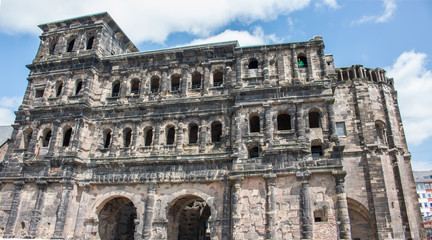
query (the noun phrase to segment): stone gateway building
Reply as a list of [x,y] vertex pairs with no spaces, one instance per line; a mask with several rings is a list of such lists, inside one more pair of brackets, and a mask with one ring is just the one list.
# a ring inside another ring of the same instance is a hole
[[236,239],[423,239],[424,235],[410,164],[410,160],[392,79],[387,78],[383,69],[370,69],[359,65],[335,69],[332,55],[325,55],[322,37],[316,37],[304,42],[242,47],[236,41],[140,52],[108,14],[102,13],[40,25],[43,31],[38,52],[29,69],[28,86],[22,104],[17,112],[10,146],[0,167],[0,237],[9,238],[126,240],[131,239],[207,240]]

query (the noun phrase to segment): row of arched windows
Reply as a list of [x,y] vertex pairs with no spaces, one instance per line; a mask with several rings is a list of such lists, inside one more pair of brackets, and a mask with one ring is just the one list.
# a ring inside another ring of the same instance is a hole
[[[78,79],[75,83],[74,95],[80,95],[82,89],[83,83],[81,79]],[[63,83],[62,81],[58,81],[56,84],[56,97],[58,97],[62,94],[63,88]]]
[[[181,76],[178,74],[174,74],[170,77],[171,82],[169,91],[173,93],[180,92],[181,90]],[[196,89],[200,89],[202,86],[202,74],[198,72],[194,72],[192,75],[191,88],[192,90]],[[161,81],[160,76],[153,76],[150,80],[150,93],[157,93],[160,91]],[[223,72],[217,70],[213,72],[213,86],[218,87],[222,85],[224,81],[223,76]],[[135,95],[139,94],[141,81],[135,78],[130,81],[130,93]],[[115,81],[112,85],[111,97],[118,97],[120,93],[121,85],[120,81]]]
[[[308,67],[307,58],[303,53],[297,55],[297,66],[300,68],[306,68]],[[258,69],[258,60],[255,58],[250,58],[248,64],[248,69]]]
[[[66,46],[66,52],[72,52],[74,49],[76,45],[76,37],[72,37],[68,39]],[[89,50],[93,49],[94,43],[95,38],[94,35],[89,35],[87,38],[85,50]],[[49,54],[52,55],[54,54],[57,46],[57,40],[53,40],[50,42],[49,49]]]
[[[43,130],[42,134],[38,140],[41,147],[48,147],[50,144],[52,136],[52,130],[49,128],[47,128]],[[63,128],[62,141],[62,146],[65,147],[70,146],[72,137],[72,128],[71,126],[67,126]],[[29,145],[33,135],[33,131],[30,127],[24,131],[23,142],[23,146],[26,150],[27,149]]]
[[[277,130],[290,130],[292,129],[291,122],[291,118],[289,114],[285,113],[279,113],[277,116]],[[252,113],[249,117],[249,131],[252,133],[256,133],[261,131],[260,120],[260,119],[257,113]],[[320,126],[320,114],[317,110],[313,109],[309,112],[308,116],[309,124],[309,128],[319,128]]]

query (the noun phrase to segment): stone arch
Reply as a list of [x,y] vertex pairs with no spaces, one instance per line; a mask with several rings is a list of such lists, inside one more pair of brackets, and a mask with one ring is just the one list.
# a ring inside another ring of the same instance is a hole
[[209,231],[207,231],[207,223],[212,213],[211,208],[207,202],[202,198],[194,194],[186,194],[178,197],[171,201],[167,209],[167,217],[168,221],[167,232],[168,240],[204,240],[210,237]]
[[125,240],[134,239],[135,225],[135,220],[137,217],[137,213],[136,208],[132,200],[126,197],[122,196],[111,196],[103,201],[99,206],[96,213],[99,221],[98,230],[99,236],[101,240]]
[[364,205],[357,201],[351,198],[347,197],[347,201],[350,221],[351,229],[351,235],[352,239],[361,240],[374,240],[378,238],[377,230],[372,216],[368,210]]

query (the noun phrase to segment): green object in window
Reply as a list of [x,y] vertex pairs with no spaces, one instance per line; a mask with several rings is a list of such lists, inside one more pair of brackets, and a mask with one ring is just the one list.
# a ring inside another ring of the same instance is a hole
[[300,60],[298,62],[298,66],[299,68],[304,67],[304,63]]

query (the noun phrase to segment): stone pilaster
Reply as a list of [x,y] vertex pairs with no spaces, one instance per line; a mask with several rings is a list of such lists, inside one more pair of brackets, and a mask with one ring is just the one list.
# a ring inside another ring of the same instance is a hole
[[143,235],[144,240],[151,239],[152,231],[153,219],[154,203],[156,191],[156,188],[155,183],[149,183],[148,187],[148,191],[145,208],[144,217],[144,223],[142,236]]
[[63,185],[62,194],[62,198],[59,207],[58,206],[57,216],[54,233],[53,238],[56,239],[64,239],[63,236],[63,232],[66,219],[67,212],[70,199],[70,193],[73,187],[71,183],[69,182],[64,182]]
[[301,104],[302,103],[296,103],[295,106],[296,110],[295,114],[296,130],[297,137],[299,141],[305,139],[305,129],[306,125],[305,120],[303,116],[303,110]]
[[335,117],[334,106],[333,101],[328,101],[326,102],[327,106],[327,110],[329,126],[329,130],[331,135],[331,141],[335,142],[338,146],[339,143],[336,126]]
[[236,87],[240,87],[242,84],[241,85],[242,77],[242,61],[241,57],[237,57],[236,60]]
[[272,124],[272,113],[271,108],[272,104],[271,103],[267,103],[263,105],[265,109],[264,124],[264,140],[267,147],[268,147],[271,145],[272,141],[272,135],[273,131]]
[[183,149],[183,137],[184,133],[183,122],[184,117],[180,117],[177,129],[176,131],[176,135],[177,135],[175,139],[176,143],[176,153],[178,154],[182,153]]
[[311,48],[309,44],[306,46],[307,62],[307,77],[308,81],[309,81],[313,80],[314,76],[313,75],[313,64],[311,52]]
[[266,230],[266,239],[276,239],[275,224],[275,182],[276,176],[274,175],[266,175],[268,176],[264,176],[266,183],[266,193],[267,191],[266,198],[266,226],[265,224]]
[[240,209],[241,199],[241,194],[240,194],[242,178],[238,178],[240,179],[233,179],[232,198],[231,204],[232,206],[231,217],[232,223],[231,221],[232,227],[232,239],[237,240],[241,240],[243,236],[239,235],[241,226],[240,227],[241,215]]
[[207,145],[206,139],[207,137],[208,127],[206,122],[203,118],[201,121],[201,126],[199,128],[200,131],[199,136],[199,152],[201,153],[205,153],[206,149],[206,143]]
[[321,76],[326,76],[327,74],[326,66],[327,67],[326,61],[324,47],[325,49],[324,43],[320,43],[318,52],[320,60],[320,64],[321,70],[322,71]]
[[8,238],[12,238],[15,237],[14,234],[15,221],[16,221],[18,215],[21,193],[22,188],[24,184],[25,183],[20,181],[18,182],[14,182],[15,188],[13,195],[10,212],[8,218],[5,229],[4,233],[4,237]]
[[208,94],[208,90],[210,86],[209,87],[210,83],[210,64],[203,64],[204,68],[204,73],[202,77],[201,85],[202,87],[202,94]]
[[344,184],[346,173],[347,172],[339,171],[337,172],[333,172],[333,177],[335,178],[336,188],[336,195],[337,201],[336,205],[337,211],[337,219],[339,234],[339,239],[351,239],[351,234],[349,214],[347,201],[346,196],[346,194],[344,190]]
[[182,66],[182,76],[180,84],[180,93],[183,98],[187,96],[188,88],[188,73],[187,66]]
[[36,182],[36,183],[38,190],[35,205],[32,212],[29,229],[29,235],[33,238],[37,237],[38,224],[41,218],[41,213],[43,206],[43,202],[44,196],[48,183],[45,181]]
[[86,215],[87,208],[88,202],[88,195],[90,187],[90,184],[85,184],[82,186],[78,186],[82,188],[82,194],[81,192],[80,202],[78,207],[77,216],[75,227],[74,236],[77,239],[83,239],[85,238],[84,231],[84,223]]
[[310,195],[309,186],[309,181],[310,173],[306,172],[298,172],[296,175],[298,180],[301,182],[300,197],[300,215],[301,229],[301,233],[302,239],[313,239],[313,217],[312,212]]
[[231,200],[232,186],[231,182],[227,179],[226,179],[222,181],[223,185],[223,189],[224,193],[223,198],[223,202],[222,223],[222,239],[225,240],[230,240],[231,238],[231,234],[230,230],[231,226],[230,223],[231,217],[230,219],[231,207]]
[[297,60],[298,62],[297,55],[295,45],[291,45],[291,60],[292,72],[291,70],[293,80],[299,78],[298,65]]

